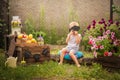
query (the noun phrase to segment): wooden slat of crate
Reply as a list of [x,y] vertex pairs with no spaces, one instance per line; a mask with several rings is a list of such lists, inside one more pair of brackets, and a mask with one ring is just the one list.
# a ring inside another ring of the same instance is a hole
[[[42,62],[51,60],[50,59],[50,57],[41,57],[41,55],[39,61],[36,61],[38,62]],[[28,58],[30,59],[26,59],[24,60],[28,63],[32,63],[36,62],[35,60],[33,57]]]
[[38,52],[42,53],[43,49],[47,49],[46,48],[49,50],[51,49],[47,46],[35,46],[33,47],[26,47],[23,49],[29,50],[31,53]]

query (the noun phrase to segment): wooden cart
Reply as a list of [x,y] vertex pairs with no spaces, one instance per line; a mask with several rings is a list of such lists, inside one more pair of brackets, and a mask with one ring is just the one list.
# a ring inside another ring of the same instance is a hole
[[[22,42],[19,40],[18,39],[16,43],[15,44],[14,40],[11,40],[10,46],[8,51],[8,55],[11,56],[12,56],[16,53],[18,58],[18,62],[20,62],[24,59],[27,63],[39,62],[43,62],[47,60],[47,61],[50,60],[50,47],[47,45],[39,45],[36,43],[26,43],[22,41]],[[29,52],[29,54],[27,54],[27,59],[26,56],[26,52]],[[36,58],[35,57],[37,57],[37,61]]]

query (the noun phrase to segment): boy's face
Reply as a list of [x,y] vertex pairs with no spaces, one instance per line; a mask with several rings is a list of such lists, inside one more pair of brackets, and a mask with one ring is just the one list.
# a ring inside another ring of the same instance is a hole
[[72,34],[74,35],[78,34],[78,31],[71,30]]

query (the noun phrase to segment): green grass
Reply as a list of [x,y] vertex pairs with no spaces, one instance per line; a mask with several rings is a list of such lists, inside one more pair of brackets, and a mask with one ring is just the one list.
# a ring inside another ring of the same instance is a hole
[[[69,64],[65,63],[62,65],[58,65],[58,62],[51,61],[47,62],[45,62],[42,64],[33,64],[24,66],[22,65],[17,66],[17,68],[13,69],[14,68],[5,67],[4,63],[5,61],[4,55],[1,52],[0,57],[0,80],[32,80],[34,78],[38,78],[36,79],[40,78],[40,80],[57,80],[55,79],[60,80],[120,80],[120,71],[119,71],[112,73],[107,72],[106,70],[101,67],[102,66],[98,64],[94,64],[91,66],[82,65],[80,68],[78,68],[73,64]],[[84,52],[85,56],[83,57],[93,57],[89,54],[91,53]]]

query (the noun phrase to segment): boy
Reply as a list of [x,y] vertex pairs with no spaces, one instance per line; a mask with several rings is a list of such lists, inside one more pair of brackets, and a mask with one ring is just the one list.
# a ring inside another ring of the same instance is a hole
[[79,24],[76,22],[71,22],[69,25],[69,31],[70,31],[68,35],[67,36],[66,40],[67,46],[66,47],[62,49],[60,57],[60,61],[59,64],[62,64],[63,62],[64,56],[66,53],[70,53],[68,54],[70,55],[72,59],[75,63],[77,66],[78,67],[80,67],[80,65],[75,55],[75,54],[79,49],[79,45],[81,41],[82,38],[80,34],[78,34],[78,32],[80,28],[79,29]]

